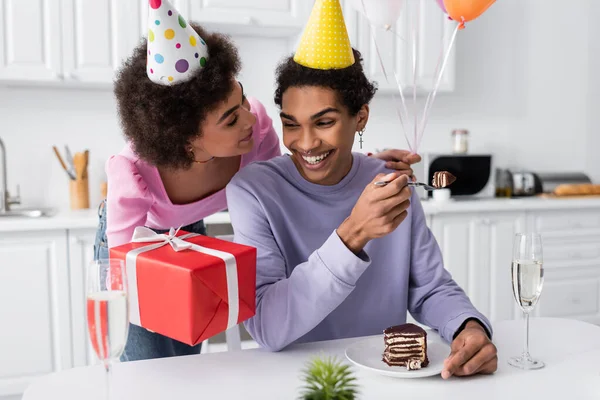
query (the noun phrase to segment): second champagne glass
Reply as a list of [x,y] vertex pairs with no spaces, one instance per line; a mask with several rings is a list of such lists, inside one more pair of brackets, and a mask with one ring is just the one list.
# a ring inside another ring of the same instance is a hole
[[511,275],[514,298],[525,315],[525,339],[524,350],[522,355],[510,358],[507,362],[512,366],[523,369],[538,369],[544,367],[544,363],[542,361],[532,358],[529,352],[529,316],[536,305],[542,292],[544,277],[542,246],[541,235],[534,233],[520,234],[516,234],[513,249],[513,259],[511,269]]

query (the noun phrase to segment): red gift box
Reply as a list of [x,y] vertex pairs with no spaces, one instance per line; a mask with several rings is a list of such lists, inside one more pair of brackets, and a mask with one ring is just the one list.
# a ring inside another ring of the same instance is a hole
[[189,345],[195,345],[255,315],[256,255],[255,248],[197,234],[171,230],[168,234],[158,234],[147,228],[137,227],[132,242],[110,249],[110,258],[123,260],[127,268],[130,322]]

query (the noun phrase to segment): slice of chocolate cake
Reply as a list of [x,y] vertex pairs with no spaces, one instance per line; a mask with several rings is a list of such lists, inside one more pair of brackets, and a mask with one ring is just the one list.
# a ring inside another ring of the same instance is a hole
[[383,355],[383,361],[390,366],[400,366],[405,367],[409,370],[419,369],[426,367],[429,363],[427,355],[427,334],[423,329],[416,325],[408,323],[387,328],[384,332],[384,337],[385,349]]
[[456,177],[449,172],[447,171],[438,171],[434,173],[432,181],[432,185],[436,188],[444,188],[450,185],[456,181]]

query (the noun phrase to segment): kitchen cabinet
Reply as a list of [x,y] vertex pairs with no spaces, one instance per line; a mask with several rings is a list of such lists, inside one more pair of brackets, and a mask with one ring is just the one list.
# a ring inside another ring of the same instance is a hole
[[[171,3],[190,21],[196,22],[209,30],[234,35],[269,37],[289,37],[301,33],[311,11],[313,2],[304,0],[255,0],[251,1],[243,0],[208,0],[204,1],[192,0],[176,0]],[[149,3],[145,0],[141,0],[141,20],[142,34],[146,36],[147,26],[146,18]]]
[[578,319],[600,325],[600,210],[577,210],[563,213],[555,213],[542,211],[529,215],[529,225],[542,234],[544,253],[544,286],[538,306],[535,310],[534,315],[547,317],[566,317]]
[[86,268],[93,259],[94,253],[94,244],[96,232],[95,228],[87,228],[83,229],[72,229],[67,232],[67,237],[69,261],[70,295],[71,302],[70,306],[72,323],[71,324],[73,343],[73,361],[74,367],[96,364],[98,361],[88,339],[85,304],[86,294]]
[[74,0],[65,0],[61,2],[54,0],[3,0],[4,7],[0,7],[0,32],[5,33],[0,41],[0,81],[19,82],[52,82],[60,84],[111,84],[116,70],[138,42],[140,29],[137,17],[142,9],[136,1],[100,0],[96,1]]
[[[3,0],[4,7],[0,7],[0,32],[5,33],[0,43],[0,82],[28,82],[72,86],[92,86],[111,87],[115,74],[122,62],[147,33],[148,0],[100,0],[96,1],[74,0],[18,0]],[[232,35],[288,38],[290,46],[294,50],[311,11],[314,1],[298,0],[257,0],[250,2],[243,0],[173,0],[174,6],[188,19],[199,23],[209,29]],[[405,7],[419,7],[421,18],[419,29],[419,56],[416,82],[419,88],[428,92],[432,86],[433,74],[442,46],[447,46],[454,24],[446,19],[434,2],[411,1]],[[364,54],[366,71],[370,79],[377,80],[381,93],[398,90],[394,82],[387,83],[381,72],[367,21],[344,1],[344,12],[352,44]],[[405,85],[412,80],[409,49],[404,41],[394,34],[388,32],[378,39],[384,60],[389,63]],[[440,91],[453,89],[454,63],[453,52],[441,82]],[[397,35],[407,38],[409,13],[405,9],[396,27]]]
[[51,82],[60,80],[62,71],[60,15],[61,11],[60,2],[53,0],[3,0],[0,4],[0,81],[40,81]]
[[492,321],[507,319],[520,318],[521,314],[513,298],[509,271],[512,259],[513,235],[518,232],[538,232],[542,234],[544,266],[544,285],[538,305],[534,310],[533,316],[574,318],[600,325],[600,208],[541,210],[510,212],[452,212],[435,214],[430,217],[430,227],[440,246],[446,267],[460,286],[466,291],[475,306]]
[[[370,79],[377,81],[380,93],[388,93],[399,94],[394,74],[398,77],[403,86],[406,95],[412,91],[411,87],[413,80],[412,51],[410,37],[412,16],[419,15],[417,57],[415,82],[419,93],[429,93],[434,86],[434,74],[441,52],[446,52],[456,25],[454,21],[449,21],[434,1],[423,1],[407,0],[401,15],[392,32],[378,28],[373,31],[366,18],[353,9],[349,0],[344,3],[344,13],[352,45],[360,51],[364,59],[365,72]],[[452,49],[439,87],[439,92],[454,90],[455,62],[455,53]],[[381,59],[385,65],[388,76],[387,81],[383,73],[376,50],[375,41],[379,47]]]
[[301,33],[312,9],[313,2],[304,0],[255,0],[251,1],[243,0],[211,0],[202,2],[191,0],[190,5],[190,18],[209,28],[231,34],[238,34],[273,37],[289,37]]
[[10,232],[0,233],[0,318],[2,324],[0,347],[0,398],[16,396],[22,393],[31,381],[40,376],[72,367],[72,342],[69,291],[69,267],[68,263],[66,235],[64,230],[50,230],[41,232]]
[[136,1],[110,0],[91,1],[83,0],[63,0],[61,16],[62,20],[62,45],[63,79],[79,82],[96,83],[111,83],[116,71],[129,55],[140,39],[138,21],[137,17],[141,9]]
[[93,259],[93,247],[96,227],[86,228],[12,232],[0,232],[0,291],[2,298],[0,305],[0,319],[3,323],[0,345],[0,399],[20,396],[30,382],[39,376],[65,369],[98,363],[88,340],[85,310],[86,267]]
[[[0,9],[0,31],[3,35],[0,45],[0,81],[18,83],[26,82],[49,83],[71,86],[110,86],[118,69],[134,48],[147,33],[148,0],[100,0],[96,1],[76,0],[39,0],[3,0],[3,5]],[[277,37],[288,37],[300,34],[312,8],[312,2],[301,0],[258,0],[251,2],[243,0],[174,0],[173,4],[186,18],[197,22],[209,29],[231,34]]]
[[431,229],[440,247],[444,260],[446,269],[451,273],[454,279],[466,292],[476,308],[491,320],[514,319],[516,305],[513,299],[510,276],[510,269],[512,258],[512,242],[515,233],[524,231],[526,222],[525,212],[496,212],[492,213],[464,213],[440,214],[432,217]]

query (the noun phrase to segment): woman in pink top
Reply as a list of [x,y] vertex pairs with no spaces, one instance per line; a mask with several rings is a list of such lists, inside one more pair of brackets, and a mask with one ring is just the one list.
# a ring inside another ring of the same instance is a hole
[[[152,80],[151,47],[145,40],[135,49],[132,56],[122,67],[115,85],[115,92],[121,121],[128,144],[121,152],[108,160],[106,167],[108,178],[108,196],[101,206],[100,219],[95,248],[95,259],[108,258],[108,248],[129,242],[136,226],[146,226],[157,231],[165,231],[172,227],[181,227],[187,231],[206,234],[202,219],[226,208],[225,187],[237,172],[253,161],[267,160],[280,155],[279,140],[264,107],[258,100],[246,98],[242,85],[235,78],[241,68],[236,48],[224,35],[207,32],[198,26],[192,25],[200,40],[208,49],[207,59],[201,69],[179,82],[166,81],[162,84]],[[192,347],[131,324],[123,361],[194,354],[200,353],[200,345]],[[411,164],[420,160],[419,156],[396,150],[378,154],[377,157],[389,159],[390,166],[412,175]]]

